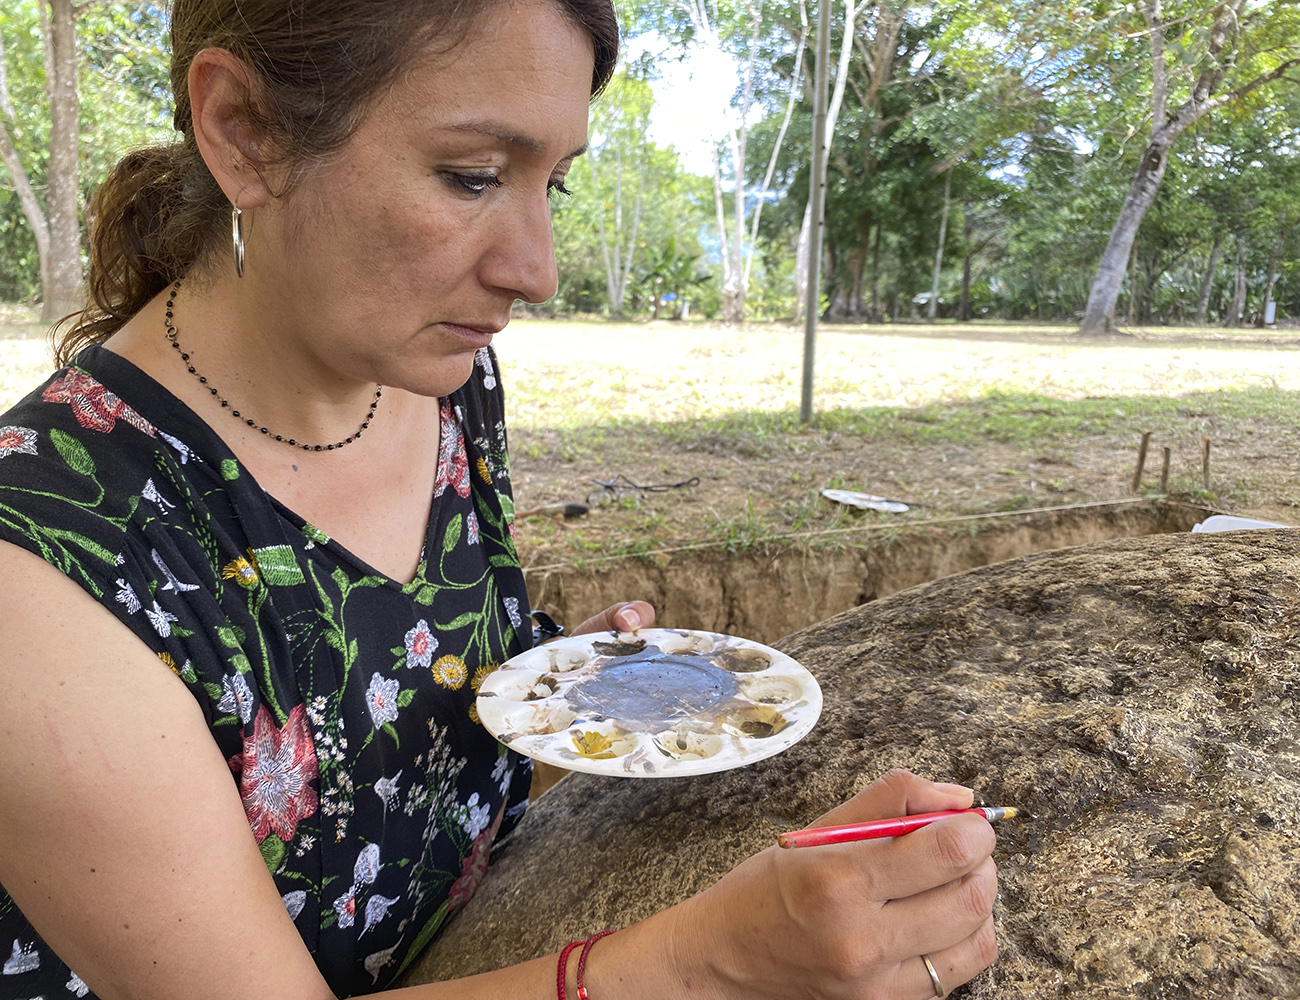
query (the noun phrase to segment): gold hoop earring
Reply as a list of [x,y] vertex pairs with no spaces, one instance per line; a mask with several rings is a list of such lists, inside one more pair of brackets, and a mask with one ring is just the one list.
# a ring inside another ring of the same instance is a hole
[[244,274],[245,245],[242,229],[242,210],[233,204],[231,217],[233,248],[235,269],[237,277],[242,278]]

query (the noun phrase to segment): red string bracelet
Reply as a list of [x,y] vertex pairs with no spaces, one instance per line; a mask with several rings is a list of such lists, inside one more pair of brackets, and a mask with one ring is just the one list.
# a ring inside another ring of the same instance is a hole
[[610,930],[604,930],[589,937],[584,944],[580,955],[577,973],[577,992],[579,1000],[588,1000],[588,995],[584,983],[584,974],[589,952],[594,944],[600,939],[614,933]]
[[574,941],[565,946],[560,953],[557,966],[557,1000],[567,1000],[566,982],[567,974],[567,964],[570,953],[576,948],[585,943],[581,941]]
[[567,965],[570,954],[576,948],[581,947],[577,976],[577,988],[579,1000],[589,1000],[584,983],[584,977],[588,953],[596,941],[614,932],[608,930],[597,933],[586,939],[572,942],[565,946],[560,953],[557,965],[557,1000],[567,1000]]

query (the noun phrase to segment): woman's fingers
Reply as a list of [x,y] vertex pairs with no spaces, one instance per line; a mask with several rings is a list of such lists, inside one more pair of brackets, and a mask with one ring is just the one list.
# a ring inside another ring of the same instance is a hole
[[925,812],[969,808],[973,802],[974,792],[969,788],[961,785],[945,783],[934,783],[901,768],[889,772],[843,803],[817,819],[811,826],[826,826],[868,821]]
[[885,946],[886,953],[901,961],[918,949],[923,952],[939,952],[967,939],[990,919],[997,894],[997,874],[995,865],[991,858],[985,858],[972,872],[950,882],[914,896],[893,900],[885,904],[882,912],[887,918],[883,926],[897,929]]
[[654,608],[644,600],[617,603],[583,622],[572,630],[570,634],[577,635],[606,631],[628,632],[653,626],[656,617]]
[[[921,953],[901,961],[896,970],[894,988],[889,991],[889,995],[898,997],[935,998],[946,996],[953,990],[974,978],[996,961],[998,951],[993,919],[990,915],[970,936],[956,944],[938,951]],[[926,957],[934,971],[933,979],[925,962]],[[935,978],[939,985],[935,987]]]

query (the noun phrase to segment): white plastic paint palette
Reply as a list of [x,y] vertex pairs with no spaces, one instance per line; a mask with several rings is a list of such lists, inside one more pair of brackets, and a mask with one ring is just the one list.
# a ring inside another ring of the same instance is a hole
[[571,770],[632,777],[665,777],[709,773],[746,765],[781,752],[810,732],[822,709],[821,691],[812,675],[788,655],[749,640],[709,632],[646,628],[633,633],[603,633],[559,639],[510,659],[481,684],[476,711],[491,734],[521,754]]

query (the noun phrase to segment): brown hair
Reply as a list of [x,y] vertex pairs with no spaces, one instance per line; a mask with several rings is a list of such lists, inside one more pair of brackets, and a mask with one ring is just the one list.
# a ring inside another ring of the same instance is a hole
[[[54,334],[57,363],[64,364],[83,346],[105,340],[164,288],[229,240],[230,206],[201,157],[193,133],[187,79],[191,61],[201,49],[224,48],[246,63],[258,82],[259,107],[247,109],[248,118],[297,173],[345,144],[359,126],[367,101],[434,43],[449,49],[494,4],[512,0],[317,0],[175,0],[171,14],[171,78],[176,107],[173,122],[184,138],[170,145],[145,148],[127,155],[105,180],[88,209],[90,236],[89,302],[84,311],[69,318],[71,329]],[[618,26],[610,0],[550,0],[591,37],[595,54],[592,95],[603,89],[614,72],[619,42]]]

